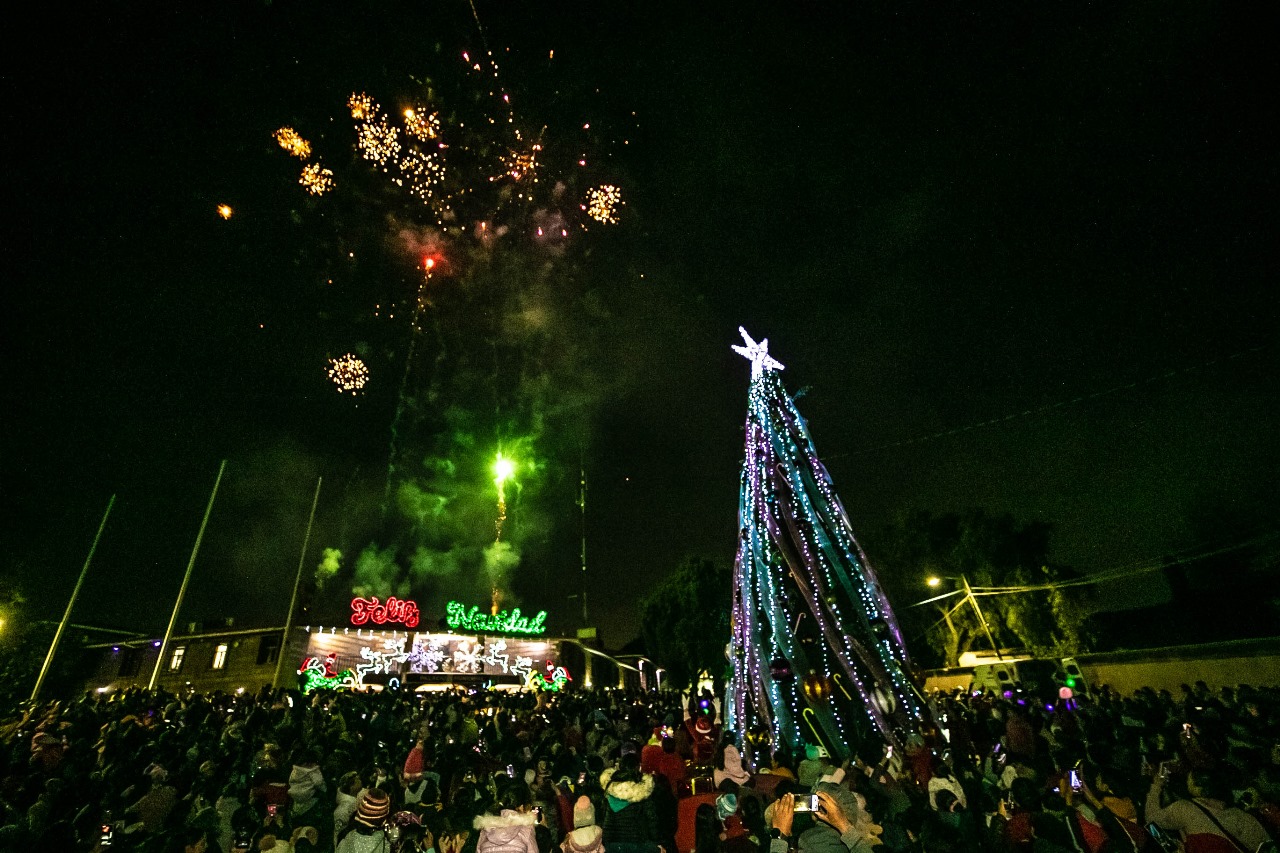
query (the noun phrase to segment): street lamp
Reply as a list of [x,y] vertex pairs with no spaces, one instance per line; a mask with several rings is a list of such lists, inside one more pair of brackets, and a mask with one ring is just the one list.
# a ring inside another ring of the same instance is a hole
[[942,579],[937,576],[930,576],[926,582],[929,587],[934,588],[938,587],[941,583]]

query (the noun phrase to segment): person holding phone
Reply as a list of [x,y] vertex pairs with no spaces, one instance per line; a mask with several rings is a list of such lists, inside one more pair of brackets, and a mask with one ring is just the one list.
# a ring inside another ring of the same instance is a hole
[[801,834],[798,839],[792,839],[797,796],[788,792],[774,803],[770,848],[770,853],[786,853],[793,846],[803,853],[824,853],[835,850],[836,843],[848,853],[870,853],[878,843],[879,827],[874,824],[861,806],[855,794],[843,786],[828,782],[819,782],[815,789],[817,810],[813,812],[819,823]]

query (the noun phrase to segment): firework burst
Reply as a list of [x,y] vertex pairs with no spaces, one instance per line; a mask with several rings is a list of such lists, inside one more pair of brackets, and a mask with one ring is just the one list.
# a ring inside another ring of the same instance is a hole
[[301,137],[295,129],[288,126],[284,126],[275,131],[273,135],[279,146],[291,155],[304,160],[311,155],[312,148],[310,143]]
[[308,192],[314,195],[322,195],[334,188],[335,184],[332,171],[324,168],[317,163],[310,163],[305,166],[298,182],[305,187]]
[[590,218],[604,224],[617,224],[619,220],[619,208],[626,203],[622,200],[621,189],[615,186],[606,184],[588,190],[586,201],[581,207]]
[[364,362],[352,353],[348,353],[338,358],[329,359],[328,376],[334,383],[340,393],[350,393],[354,395],[360,394],[369,380],[369,371]]

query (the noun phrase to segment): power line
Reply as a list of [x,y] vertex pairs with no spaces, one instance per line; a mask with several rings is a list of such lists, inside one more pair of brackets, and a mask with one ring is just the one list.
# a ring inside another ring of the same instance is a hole
[[1257,346],[1186,367],[1167,371],[1125,384],[1114,386],[1053,403],[958,427],[951,428],[933,433],[838,454],[824,456],[825,460],[863,455],[887,449],[918,444],[1021,419],[1042,415],[1075,405],[1195,372],[1212,366],[1256,354],[1266,349],[1266,346]]
[[1036,585],[972,587],[973,595],[990,596],[1025,593],[1094,585],[1163,570],[1172,566],[1185,564],[1275,540],[1280,537],[1280,533],[1273,532],[1267,535],[1236,543],[1209,551],[1192,553],[1177,559],[1163,561],[1157,564],[1149,564],[1133,568],[1122,568],[1110,570],[1084,578]]

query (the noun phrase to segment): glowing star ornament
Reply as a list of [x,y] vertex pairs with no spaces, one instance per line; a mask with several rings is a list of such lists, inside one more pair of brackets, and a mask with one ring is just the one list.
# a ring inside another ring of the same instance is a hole
[[747,346],[732,345],[733,350],[752,362],[752,380],[754,381],[762,377],[766,370],[783,370],[784,366],[768,354],[768,338],[763,339],[757,344],[741,325],[739,331]]

